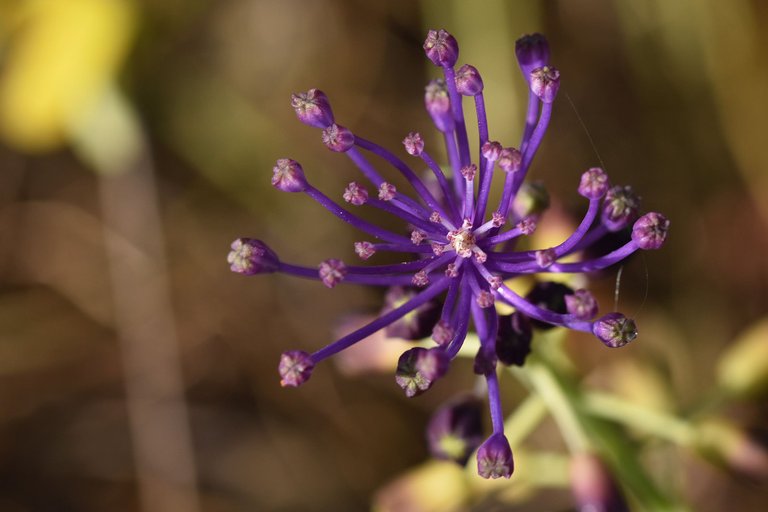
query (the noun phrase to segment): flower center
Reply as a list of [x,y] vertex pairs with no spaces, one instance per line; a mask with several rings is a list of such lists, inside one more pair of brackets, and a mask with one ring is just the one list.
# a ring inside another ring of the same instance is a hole
[[470,257],[476,247],[476,239],[472,231],[471,227],[463,226],[460,229],[449,232],[446,237],[450,244],[459,256],[466,258]]

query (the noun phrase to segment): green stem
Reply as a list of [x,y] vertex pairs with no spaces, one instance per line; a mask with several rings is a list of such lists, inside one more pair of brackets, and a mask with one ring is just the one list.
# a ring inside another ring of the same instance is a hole
[[686,508],[662,492],[648,475],[638,460],[638,448],[620,431],[614,426],[590,414],[584,405],[585,397],[571,373],[555,364],[560,360],[546,357],[547,350],[553,348],[544,346],[540,356],[531,354],[524,367],[513,371],[525,384],[541,397],[557,423],[569,448],[573,452],[590,449],[598,450],[610,464],[617,477],[632,493],[641,509],[668,512],[686,511]]
[[665,413],[647,408],[637,404],[625,401],[619,397],[605,393],[593,393],[584,394],[583,403],[586,411],[595,416],[617,422],[629,427],[637,429],[686,447],[691,444],[695,436],[694,428],[687,422],[681,419]]
[[579,453],[590,449],[590,443],[576,411],[573,406],[573,398],[550,369],[538,358],[530,356],[523,370],[528,382],[534,391],[541,397],[555,420],[571,453]]
[[504,426],[505,432],[509,442],[513,449],[521,445],[525,438],[532,433],[546,416],[547,408],[540,396],[536,394],[530,394],[515,410],[507,419]]

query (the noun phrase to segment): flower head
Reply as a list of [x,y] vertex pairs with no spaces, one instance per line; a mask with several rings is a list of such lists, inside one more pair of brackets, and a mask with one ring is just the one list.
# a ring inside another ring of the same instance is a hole
[[[434,345],[412,347],[399,358],[395,380],[409,398],[429,390],[447,371],[473,328],[480,341],[473,369],[486,381],[494,433],[478,449],[478,472],[485,478],[509,477],[513,469],[512,453],[504,432],[496,365],[522,365],[531,349],[532,330],[558,326],[592,334],[608,347],[621,347],[636,338],[635,322],[616,312],[597,318],[598,304],[588,291],[542,280],[524,297],[508,286],[505,281],[523,275],[591,272],[609,267],[638,250],[659,249],[666,237],[670,222],[661,214],[651,213],[639,218],[639,200],[629,186],[610,186],[606,172],[598,167],[564,176],[588,202],[581,224],[558,245],[527,250],[518,247],[536,228],[537,221],[550,202],[544,185],[525,181],[545,134],[559,86],[560,72],[550,64],[550,47],[540,34],[521,37],[516,47],[519,65],[528,84],[531,120],[515,148],[489,138],[481,74],[470,64],[454,70],[459,52],[457,41],[446,30],[430,31],[423,46],[427,56],[442,71],[443,77],[429,82],[425,92],[425,108],[445,141],[450,164],[448,173],[433,159],[422,135],[406,129],[400,156],[336,123],[326,94],[316,89],[292,96],[292,104],[300,121],[322,130],[322,141],[332,150],[347,156],[363,175],[330,197],[309,183],[300,164],[290,159],[278,160],[271,183],[282,192],[302,192],[338,218],[371,238],[354,243],[355,254],[366,263],[385,251],[403,254],[401,263],[353,265],[332,257],[313,268],[284,263],[262,242],[244,237],[235,241],[228,259],[233,271],[248,275],[276,271],[317,280],[329,288],[348,283],[387,287],[386,306],[375,320],[312,353],[287,351],[278,365],[282,386],[301,386],[320,362],[383,329],[387,335],[410,339],[432,338]],[[428,430],[433,454],[462,462],[480,442],[476,402],[453,404],[437,413]],[[607,254],[575,260],[611,232],[622,230],[634,222],[631,241]],[[395,217],[404,227],[400,230],[386,229],[368,221],[341,205],[345,202],[353,208],[375,208]],[[473,97],[478,124],[479,142],[469,145],[461,95]],[[397,190],[370,160],[371,156],[382,161],[403,177],[408,190]],[[501,172],[504,183],[499,199],[491,200],[490,187],[496,172]],[[515,308],[512,316],[499,315],[493,306],[499,302]],[[474,159],[470,147],[480,148]],[[413,169],[427,169],[427,177]]]

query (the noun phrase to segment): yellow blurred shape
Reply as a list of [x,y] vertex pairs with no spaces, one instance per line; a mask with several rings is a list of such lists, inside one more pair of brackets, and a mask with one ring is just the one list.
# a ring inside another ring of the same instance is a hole
[[70,127],[89,105],[109,84],[122,63],[134,33],[134,5],[126,0],[29,0],[16,4],[14,16],[19,22],[8,39],[9,46],[0,85],[0,129],[6,142],[21,151],[36,152],[53,149],[67,141]]
[[721,357],[717,367],[717,374],[718,384],[724,389],[736,395],[754,395],[766,391],[768,387],[768,318],[763,318],[738,337]]
[[447,512],[464,510],[466,501],[468,497],[468,490],[463,469],[459,466],[451,462],[439,461],[431,461],[411,470],[388,484],[376,494],[372,508],[373,512]]

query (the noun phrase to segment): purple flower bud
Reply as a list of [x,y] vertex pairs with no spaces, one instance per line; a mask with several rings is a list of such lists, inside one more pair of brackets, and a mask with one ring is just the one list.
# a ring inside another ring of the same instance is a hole
[[275,272],[279,266],[279,261],[277,255],[262,241],[250,238],[240,238],[231,243],[231,250],[228,254],[227,259],[232,272],[248,275],[252,275]]
[[414,286],[419,287],[426,287],[429,283],[429,277],[427,271],[422,270],[413,275],[411,282]]
[[549,46],[545,37],[541,34],[535,33],[528,35],[524,35],[516,41],[515,50],[519,66],[526,81],[530,81],[530,75],[533,70],[549,64],[550,54]]
[[492,213],[492,222],[493,226],[498,228],[502,226],[506,223],[506,219],[505,218],[500,212],[497,211]]
[[530,83],[531,91],[545,103],[552,103],[556,97],[560,84],[560,72],[556,68],[549,66],[543,66],[532,71],[530,75]]
[[343,199],[348,203],[358,206],[365,204],[368,200],[368,191],[360,184],[354,181],[349,183],[344,192]]
[[326,287],[330,288],[334,287],[343,280],[347,273],[346,265],[340,259],[328,259],[320,264],[318,274],[322,282]]
[[454,278],[458,276],[458,271],[455,264],[454,263],[450,263],[449,265],[448,263],[446,270],[445,269],[445,274],[447,277]]
[[588,321],[595,317],[598,311],[598,305],[596,300],[592,294],[587,290],[583,289],[579,289],[570,295],[565,295],[564,299],[566,304],[567,312],[580,320]]
[[476,164],[470,164],[465,166],[460,169],[460,172],[465,179],[465,180],[470,181],[474,180],[476,174],[478,170]]
[[589,199],[598,199],[602,197],[606,194],[609,185],[606,173],[600,168],[590,168],[582,174],[578,191],[581,195]]
[[495,371],[498,360],[493,346],[487,347],[481,346],[477,352],[473,362],[473,370],[476,375],[482,375],[480,376],[488,375]]
[[334,123],[322,130],[322,140],[328,149],[335,152],[347,152],[354,144],[355,138],[350,130],[340,125]]
[[503,148],[500,153],[497,162],[498,166],[505,172],[509,173],[519,171],[522,161],[522,154],[515,148]]
[[549,249],[540,250],[535,252],[535,259],[538,266],[542,268],[546,268],[550,266],[555,262],[556,258],[556,253],[553,249],[549,248]]
[[448,90],[443,79],[437,79],[431,81],[427,86],[425,90],[425,106],[435,125],[440,132],[447,132],[453,130],[454,126],[454,121]]
[[[532,304],[546,310],[561,314],[567,313],[567,309],[564,296],[573,294],[573,290],[569,287],[563,284],[554,282],[543,281],[537,282],[525,298]],[[535,319],[531,319],[532,326],[544,330],[552,328],[552,325]]]
[[483,89],[483,81],[477,69],[471,65],[465,64],[456,72],[456,83],[458,92],[465,96],[477,96]]
[[[431,334],[440,316],[441,306],[437,298],[427,302],[386,327],[385,334],[389,337],[411,340],[420,340]],[[401,306],[413,298],[417,292],[413,289],[400,286],[395,286],[390,288],[385,296],[385,304],[381,316]]]
[[530,235],[536,230],[537,224],[535,217],[528,216],[523,218],[516,226],[520,230],[522,234],[526,235]]
[[492,162],[497,161],[500,157],[503,149],[502,145],[498,142],[494,141],[487,141],[482,145],[481,150],[482,156],[488,160]]
[[310,126],[321,128],[326,128],[334,122],[334,118],[328,98],[323,92],[318,89],[311,89],[305,93],[292,94],[291,103],[300,121]]
[[458,44],[455,38],[449,33],[443,29],[436,31],[430,29],[424,43],[423,47],[427,56],[436,66],[451,67],[456,63],[459,51]]
[[632,231],[632,239],[638,247],[644,250],[655,250],[662,247],[666,239],[670,223],[668,219],[662,214],[654,212],[650,212],[639,218],[634,224]]
[[375,254],[376,250],[373,244],[364,240],[363,242],[355,242],[354,247],[355,253],[363,260],[367,260]]
[[410,132],[403,141],[405,148],[407,153],[413,156],[420,156],[424,149],[424,142],[422,138],[419,133],[415,132]]
[[280,383],[282,387],[297,387],[305,383],[311,376],[314,366],[311,356],[306,352],[298,350],[293,350],[282,353],[278,368],[281,379]]
[[420,245],[427,237],[426,233],[420,230],[416,229],[411,232],[411,242],[415,245]]
[[432,338],[437,344],[441,346],[445,346],[453,340],[455,334],[455,330],[451,326],[450,324],[440,319],[434,327],[432,333]]
[[531,350],[532,332],[532,328],[529,319],[519,312],[515,312],[510,315],[499,315],[499,326],[495,345],[496,355],[501,362],[506,365],[513,365],[522,366]]
[[273,169],[273,174],[271,182],[274,187],[284,192],[303,192],[308,186],[302,167],[299,163],[291,159],[278,159]]
[[640,205],[640,200],[633,190],[630,186],[615,186],[610,188],[607,192],[603,202],[601,220],[604,226],[613,232],[618,231],[624,228],[637,218]]
[[542,182],[526,183],[521,186],[519,191],[512,204],[512,210],[517,217],[522,218],[540,215],[550,206],[550,197],[548,192]]
[[502,477],[509,478],[514,470],[514,465],[512,453],[508,440],[502,433],[495,433],[488,438],[480,447],[477,454],[478,474],[485,479],[491,478],[496,479]]
[[618,486],[611,475],[608,469],[598,457],[590,453],[583,452],[575,455],[571,461],[570,472],[571,485],[576,504],[580,512],[628,512],[629,509]]
[[391,201],[396,195],[397,191],[395,186],[387,182],[383,182],[379,187],[378,198],[384,201]]
[[461,465],[465,465],[471,454],[482,442],[482,404],[476,397],[468,396],[453,400],[440,408],[431,418],[427,427],[427,438],[432,456],[438,459],[451,460]]
[[603,342],[607,346],[611,348],[616,348],[621,347],[636,339],[638,333],[636,327],[635,322],[619,312],[612,312],[602,317],[595,322],[592,327],[593,334]]
[[419,346],[403,353],[398,361],[396,373],[396,382],[404,391],[409,398],[419,395],[429,389],[437,379],[441,378],[447,371],[450,361],[449,356],[440,348],[426,349]]
[[479,307],[484,309],[488,308],[493,307],[495,303],[495,299],[492,293],[486,290],[481,290],[476,297],[476,301]]

